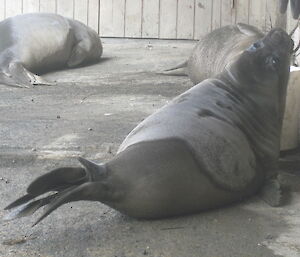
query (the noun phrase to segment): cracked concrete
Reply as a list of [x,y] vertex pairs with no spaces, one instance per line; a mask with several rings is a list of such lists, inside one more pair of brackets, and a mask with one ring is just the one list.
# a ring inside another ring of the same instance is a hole
[[[196,42],[190,41],[164,41],[104,39],[104,54],[102,62],[93,66],[50,73],[45,76],[48,80],[57,80],[57,86],[20,89],[0,86],[0,133],[1,137],[0,154],[0,188],[2,196],[0,202],[0,216],[6,215],[2,209],[10,202],[24,193],[27,185],[36,177],[56,167],[64,165],[78,165],[76,156],[83,156],[100,162],[111,158],[126,135],[136,124],[162,106],[175,96],[191,87],[191,83],[187,77],[158,75],[155,71],[170,67],[185,60]],[[216,210],[189,216],[160,220],[148,221],[131,219],[100,203],[86,202],[78,202],[65,205],[57,210],[38,225],[32,228],[31,226],[39,214],[9,222],[0,220],[0,256],[87,257],[127,257],[131,256],[168,257],[270,257],[278,256],[291,257],[300,257],[300,166],[281,172],[282,181],[291,191],[285,205],[279,208],[271,208],[255,196],[245,202]]]

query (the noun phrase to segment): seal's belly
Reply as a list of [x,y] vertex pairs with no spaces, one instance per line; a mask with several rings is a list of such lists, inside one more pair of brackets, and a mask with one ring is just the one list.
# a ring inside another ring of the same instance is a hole
[[124,198],[115,208],[122,212],[135,217],[150,218],[179,215],[189,213],[197,212],[201,210],[218,207],[240,199],[256,190],[252,183],[252,192],[245,190],[238,193],[224,189],[215,184],[205,171],[203,166],[183,140],[173,139],[166,139],[162,140],[152,141],[138,143],[129,147],[108,164],[108,169],[114,172],[114,177],[123,183],[126,193]]
[[23,64],[25,68],[34,71],[40,70],[41,65],[45,70],[54,69],[65,64],[69,57],[75,40],[74,35],[67,20],[62,17],[56,16],[50,14],[45,16],[20,16],[11,21],[11,31],[14,43],[14,48],[16,56]]

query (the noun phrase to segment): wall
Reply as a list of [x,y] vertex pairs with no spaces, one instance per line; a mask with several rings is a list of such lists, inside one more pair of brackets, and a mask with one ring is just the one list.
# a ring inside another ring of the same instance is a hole
[[[0,0],[0,19],[22,13],[31,12],[53,12],[77,19],[83,22],[98,31],[101,36],[106,37],[123,37],[146,38],[181,39],[197,39],[214,29],[224,25],[240,22],[249,23],[259,27],[265,31],[275,24],[276,8],[277,0]],[[288,22],[288,28],[292,27],[292,22]]]
[[99,26],[99,0],[0,0],[0,19],[6,18],[12,16],[22,13],[35,12],[45,12],[56,13],[79,20],[88,25],[97,31]]

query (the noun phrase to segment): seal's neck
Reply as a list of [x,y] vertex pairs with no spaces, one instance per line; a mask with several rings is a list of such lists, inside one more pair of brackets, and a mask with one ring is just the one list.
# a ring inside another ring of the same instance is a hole
[[256,75],[256,71],[254,71],[250,68],[244,65],[239,65],[239,62],[235,62],[232,66],[226,67],[221,76],[226,80],[226,84],[237,92],[239,92],[239,95],[250,102],[258,108],[266,111],[275,115],[279,115],[282,120],[282,115],[281,115],[284,110],[284,106],[283,101],[285,98],[285,92],[282,92],[281,88],[279,81],[269,81],[265,83]]
[[[228,94],[230,94],[233,99],[238,97],[237,105],[234,111],[239,112],[236,123],[240,125],[241,130],[246,134],[249,139],[249,143],[256,149],[255,151],[259,157],[265,160],[267,159],[271,162],[278,157],[282,122],[281,109],[277,97],[279,92],[273,92],[261,89],[265,85],[260,85],[255,79],[247,74],[237,71],[241,71],[235,67],[235,69],[228,67],[219,77],[223,82],[222,84],[226,85]],[[239,123],[239,119],[247,119],[248,123]]]

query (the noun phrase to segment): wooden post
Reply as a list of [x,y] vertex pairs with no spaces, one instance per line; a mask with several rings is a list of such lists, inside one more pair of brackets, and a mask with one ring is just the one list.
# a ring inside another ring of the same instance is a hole
[[275,27],[279,27],[285,29],[287,29],[287,14],[285,13],[286,14],[281,14],[279,10],[279,4],[277,0],[276,3],[276,14]]

